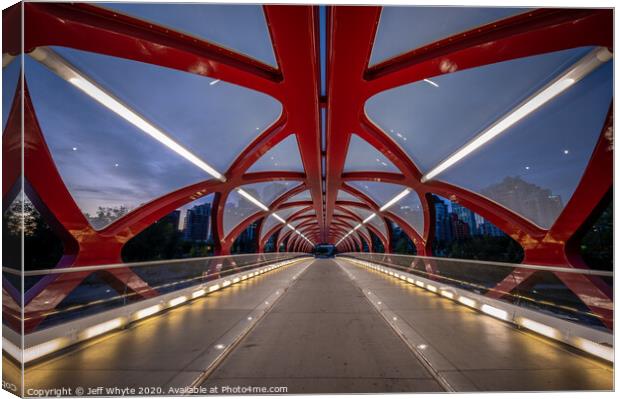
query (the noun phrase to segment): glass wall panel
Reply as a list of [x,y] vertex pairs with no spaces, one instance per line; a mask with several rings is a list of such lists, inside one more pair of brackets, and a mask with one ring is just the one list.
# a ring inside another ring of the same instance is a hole
[[415,246],[411,239],[399,225],[395,222],[389,220],[389,226],[392,234],[391,239],[391,253],[410,255],[416,255],[417,251]]
[[425,224],[424,215],[421,201],[417,193],[412,190],[411,192],[389,208],[384,212],[390,212],[400,217],[412,227],[413,227],[420,236],[423,236]]
[[281,225],[282,223],[275,218],[272,214],[269,214],[263,222],[263,224],[261,228],[261,239],[263,239],[266,234],[275,226],[277,225]]
[[168,133],[176,140],[221,173],[225,172],[233,161],[251,142],[261,132],[277,120],[281,112],[281,104],[270,96],[239,86],[198,75],[135,61],[59,47],[53,49],[127,104]]
[[225,206],[223,216],[223,223],[224,235],[226,236],[241,222],[250,216],[262,210],[242,196],[235,190],[232,190],[228,195]]
[[383,7],[371,55],[370,64],[373,65],[407,52],[450,36],[514,15],[525,12],[527,9],[517,8],[498,8],[452,7]]
[[133,209],[160,196],[180,188],[210,178],[205,172],[146,135],[135,127],[108,110],[76,88],[28,57],[25,57],[26,79],[36,115],[54,162],[67,188],[94,228],[101,229]]
[[258,226],[260,219],[248,225],[248,227],[242,232],[238,236],[233,243],[231,247],[231,254],[245,254],[254,253],[258,252]]
[[231,49],[275,67],[276,62],[269,32],[261,5],[192,4],[120,3],[99,3],[100,6],[112,9],[137,18],[150,21],[155,23]]
[[427,172],[464,145],[485,128],[489,126],[589,52],[592,48],[578,48],[512,60],[446,74],[435,77],[430,82],[420,81],[385,91],[374,96],[367,101],[365,108],[368,115],[379,127],[404,149],[422,172]]
[[435,218],[435,235],[432,246],[434,256],[463,259],[476,259],[488,261],[496,261],[520,263],[524,255],[522,247],[518,243],[489,221],[467,208],[440,196],[433,195],[431,204],[434,208]]
[[153,261],[167,259],[202,257],[213,255],[214,251],[214,244],[212,234],[211,214],[214,195],[210,194],[189,203],[177,209],[160,219],[128,241],[122,248],[122,257],[124,262]]
[[439,176],[441,180],[464,187],[488,197],[546,229],[550,228],[572,196],[583,174],[603,127],[613,94],[613,63],[609,62],[596,70],[560,96],[492,141]]
[[593,225],[588,228],[580,241],[580,253],[586,263],[590,268],[600,270],[613,271],[613,202],[610,198],[608,203]]

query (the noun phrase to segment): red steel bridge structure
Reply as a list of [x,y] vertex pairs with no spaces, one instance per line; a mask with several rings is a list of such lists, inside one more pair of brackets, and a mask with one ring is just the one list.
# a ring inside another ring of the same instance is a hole
[[[364,221],[346,206],[355,205],[375,213],[384,222],[391,220],[399,224],[414,243],[418,255],[433,256],[434,212],[430,195],[437,194],[465,206],[493,223],[521,245],[525,255],[522,263],[588,269],[578,251],[579,239],[596,219],[612,194],[613,178],[612,104],[595,148],[575,192],[553,225],[548,230],[482,195],[439,180],[422,181],[423,174],[408,154],[365,115],[364,105],[373,95],[399,86],[452,72],[445,60],[463,70],[504,61],[583,46],[612,47],[613,10],[536,9],[451,36],[369,67],[369,60],[382,9],[376,6],[328,6],[325,95],[320,94],[319,7],[267,5],[263,8],[278,67],[273,67],[218,45],[91,4],[24,3],[24,26],[17,6],[3,12],[5,52],[15,56],[46,46],[62,46],[156,65],[221,80],[269,95],[282,104],[282,115],[247,146],[224,173],[225,181],[212,178],[174,191],[138,207],[101,230],[93,229],[66,187],[52,157],[28,91],[28,76],[17,88],[3,136],[3,201],[6,205],[18,194],[23,177],[25,192],[63,242],[64,254],[56,267],[75,267],[120,263],[123,244],[172,211],[203,196],[214,194],[211,219],[217,256],[230,254],[232,243],[250,224],[265,219],[269,212],[303,206],[286,220],[299,222],[296,228],[307,240],[278,224],[260,238],[258,249],[263,252],[267,239],[278,232],[276,249],[286,242],[286,251],[312,252],[314,243],[337,243],[340,251],[356,251],[365,241],[373,252],[370,235],[363,228],[347,235],[353,226]],[[270,211],[258,210],[225,234],[222,220],[228,195],[243,184],[288,180],[300,183],[267,205]],[[349,184],[355,181],[371,181],[398,184],[416,192],[422,203],[425,230],[419,231],[392,211],[384,210],[370,196]],[[31,315],[53,309],[91,273],[85,270],[78,279],[67,279],[61,274],[46,276],[24,294],[24,312]],[[555,272],[556,276],[595,313],[612,320],[612,291],[596,276]],[[261,156],[291,135],[296,135],[305,172],[246,172]],[[343,172],[352,131],[388,158],[401,172]],[[106,278],[117,290],[129,289],[147,298],[156,294],[128,268],[106,271]],[[503,281],[490,295],[501,296],[527,281],[530,274],[522,270]],[[5,310],[20,303],[19,291],[5,280],[2,287],[16,302],[4,304]],[[386,252],[391,252],[390,237],[369,223],[366,227],[380,238]],[[286,200],[308,189],[312,200],[290,202]],[[339,189],[357,198],[359,202],[338,200]],[[40,318],[26,324],[26,330],[35,328]],[[321,144],[321,128],[325,129],[325,149]],[[197,63],[208,66],[198,72],[193,67]],[[24,150],[21,159],[22,117]],[[23,51],[18,33],[23,28]],[[23,173],[13,166],[24,163]]]

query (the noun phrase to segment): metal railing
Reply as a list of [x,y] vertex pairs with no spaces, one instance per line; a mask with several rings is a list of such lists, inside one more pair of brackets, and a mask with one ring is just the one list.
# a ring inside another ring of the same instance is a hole
[[[581,269],[473,260],[376,253],[343,253],[338,256],[349,257],[374,263],[436,281],[440,283],[537,311],[593,328],[608,331],[613,323],[613,300],[604,297],[594,298],[591,294],[594,285],[599,290],[605,289],[613,293],[613,272],[587,269]],[[583,293],[582,298],[574,293]]]
[[[3,323],[15,329],[21,324],[22,318],[25,324],[34,323],[37,327],[26,332],[36,331],[143,300],[181,290],[244,271],[249,271],[271,263],[298,258],[308,254],[302,253],[264,253],[155,261],[24,271],[3,267],[4,284],[9,283],[19,293],[23,287],[26,298],[29,290],[43,290],[61,280],[64,286],[76,286],[58,304],[48,303],[53,301],[53,294],[49,301],[34,300],[26,303],[23,313],[19,307],[3,306]],[[4,303],[21,301],[7,297],[9,291],[5,289],[3,293]],[[114,271],[116,284],[110,284],[109,273]],[[118,280],[124,281],[123,285],[119,287]]]

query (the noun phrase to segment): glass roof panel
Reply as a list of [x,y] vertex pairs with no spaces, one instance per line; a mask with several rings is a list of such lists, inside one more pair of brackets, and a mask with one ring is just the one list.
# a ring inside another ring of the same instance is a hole
[[350,201],[361,202],[361,200],[357,197],[343,190],[338,190],[337,202],[338,201]]
[[248,172],[281,171],[303,172],[304,170],[297,141],[295,134],[292,134],[266,153],[255,163],[248,169]]
[[205,172],[150,138],[134,127],[35,61],[26,56],[25,65],[27,83],[37,117],[53,159],[66,186],[81,210],[89,215],[94,228],[101,229],[130,210],[171,191],[210,178]]
[[261,230],[261,238],[262,240],[265,236],[274,226],[278,225],[282,225],[282,223],[275,218],[271,213],[264,221]]
[[307,201],[311,201],[312,199],[311,194],[309,190],[306,190],[299,193],[290,198],[287,202]]
[[[368,223],[375,227],[377,229],[387,238],[387,228],[381,217],[376,216],[371,219]],[[357,207],[347,206],[346,208],[352,211],[358,215],[363,221],[374,212],[361,208]]]
[[268,207],[270,207],[272,202],[283,194],[299,184],[297,181],[271,181],[267,182],[255,183],[241,186],[241,188]]
[[464,145],[479,133],[589,52],[592,48],[578,48],[497,63],[438,76],[430,82],[420,81],[385,91],[374,96],[367,101],[365,109],[369,117],[403,148],[422,171],[427,172]]
[[271,40],[262,6],[254,5],[196,4],[165,4],[143,3],[99,3],[98,5],[181,32],[214,43],[258,60],[266,64],[276,67],[276,62]]
[[383,219],[377,216],[370,220],[367,224],[369,224],[373,226],[379,230],[383,235],[386,239],[388,236],[387,231],[387,227]]
[[306,207],[304,206],[293,206],[295,207],[290,207],[278,210],[277,213],[279,216],[286,220],[294,213],[299,211],[304,208]]
[[304,216],[312,215],[316,215],[316,213],[314,209],[310,209],[312,210],[309,210],[305,212],[300,215],[298,215],[299,217]]
[[370,181],[351,181],[346,183],[369,197],[380,207],[390,201],[407,187],[395,184]]
[[281,113],[281,106],[278,101],[267,95],[242,87],[202,76],[140,62],[54,46],[54,50],[112,93],[169,134],[180,143],[221,173],[224,173],[234,160],[253,139],[275,121]]
[[408,223],[412,227],[413,227],[420,236],[423,236],[424,230],[424,215],[421,201],[418,195],[415,191],[411,191],[410,193],[386,210],[386,212],[391,212],[398,216]]
[[371,171],[394,172],[399,173],[400,171],[392,162],[373,146],[355,134],[352,134],[344,167],[344,172],[365,171]]
[[19,79],[21,66],[20,57],[15,57],[7,66],[2,68],[2,109],[3,133],[7,122],[10,110],[12,104]]
[[296,227],[303,222],[307,222],[308,220],[309,219],[298,220],[300,219],[295,219],[295,220],[290,222],[289,224],[290,224],[294,227]]
[[352,228],[358,223],[356,223],[352,220],[350,219],[338,218],[337,220],[340,222],[345,224]]
[[468,7],[383,7],[371,55],[370,66],[440,40],[504,18],[525,12],[528,9],[518,8],[510,8],[488,7],[484,8]]
[[529,219],[543,228],[550,228],[572,195],[580,180],[601,132],[613,94],[613,62],[608,62],[561,95],[453,167],[440,174],[438,178],[482,194]]
[[262,210],[239,194],[236,190],[232,190],[227,197],[223,214],[223,223],[224,235],[227,236],[237,225],[250,216]]

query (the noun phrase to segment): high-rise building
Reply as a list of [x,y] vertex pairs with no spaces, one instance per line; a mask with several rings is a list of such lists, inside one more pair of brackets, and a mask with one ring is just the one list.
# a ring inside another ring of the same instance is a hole
[[505,233],[500,229],[496,226],[490,222],[486,220],[485,219],[483,223],[479,225],[479,228],[480,234],[485,236],[500,237],[505,235]]
[[458,215],[455,213],[450,213],[450,221],[452,228],[452,232],[454,240],[462,240],[470,237],[469,224],[459,219]]
[[192,208],[187,210],[185,218],[184,231],[184,236],[185,240],[194,241],[208,241],[210,231],[211,203],[204,203],[206,204],[197,205]]
[[162,218],[159,222],[164,222],[172,224],[174,231],[178,230],[179,228],[181,211],[179,210],[175,210],[170,213]]
[[243,232],[241,232],[233,244],[232,251],[234,253],[249,253],[256,252],[258,249],[257,244],[258,246],[258,230],[257,232],[258,223],[254,222],[249,225]]
[[472,235],[477,235],[477,225],[476,220],[475,213],[469,209],[459,204],[452,202],[452,209],[453,213],[457,215],[459,220],[465,223],[469,226],[469,233]]
[[450,223],[447,204],[443,200],[436,196],[432,196],[435,210],[435,236],[437,240],[442,241],[452,241],[452,236],[451,225]]

